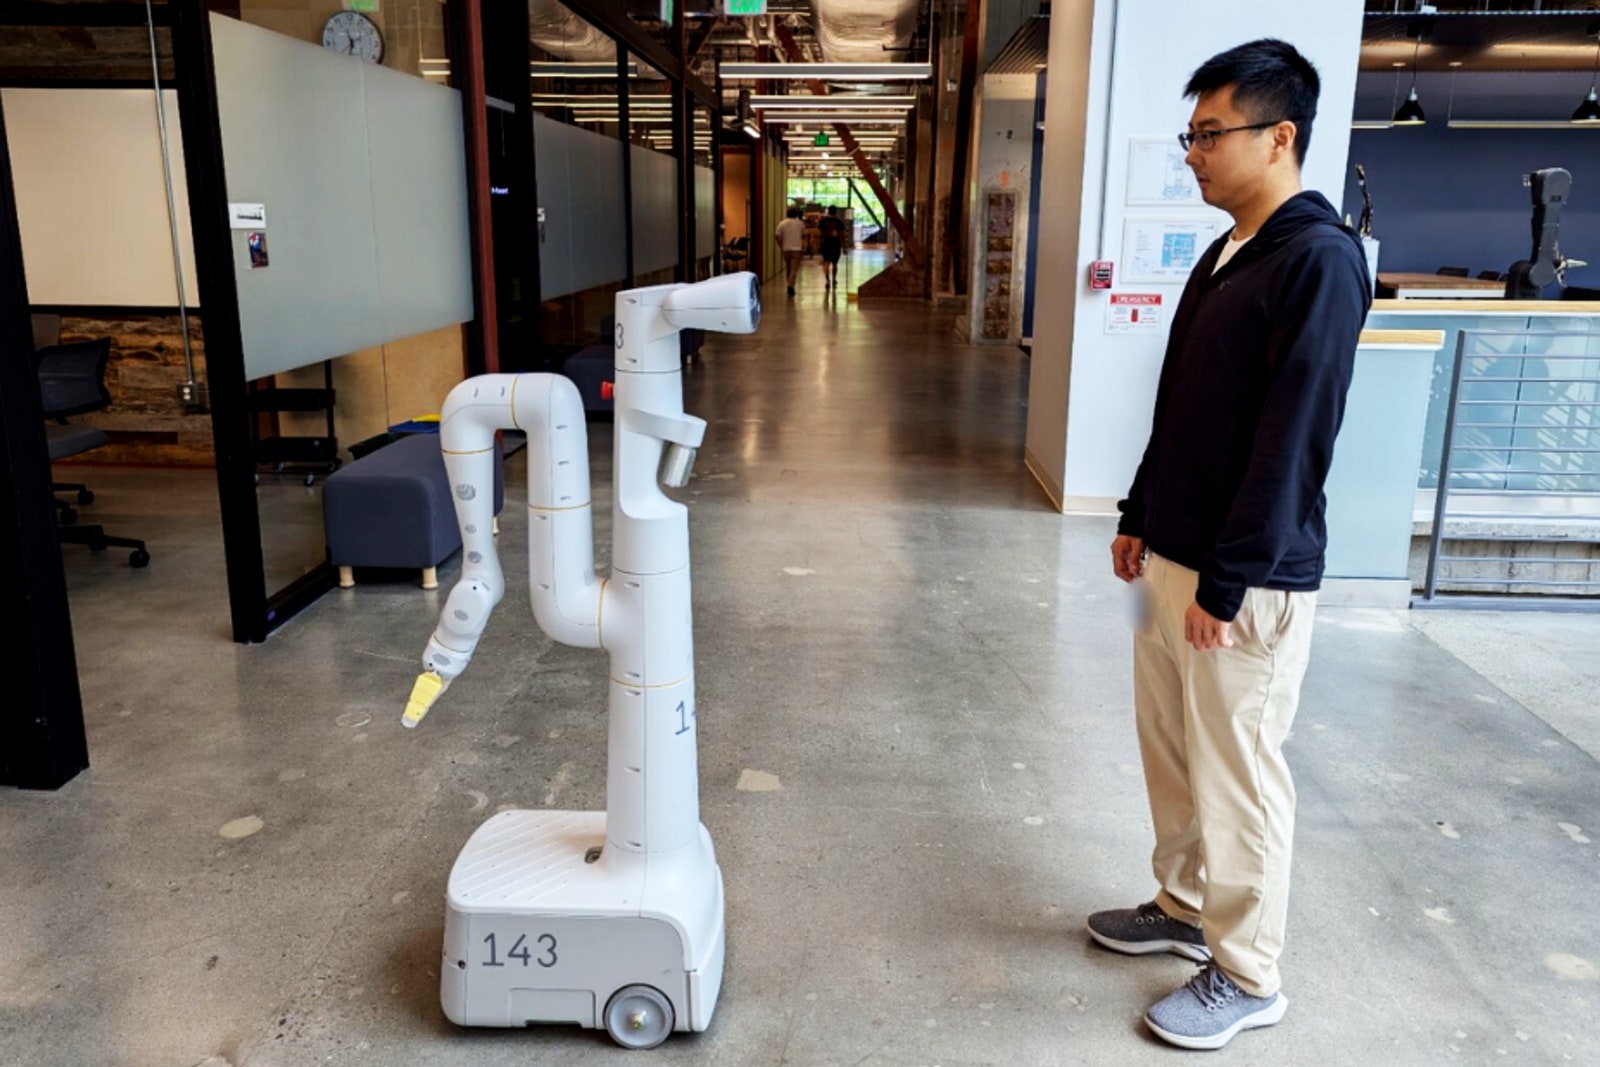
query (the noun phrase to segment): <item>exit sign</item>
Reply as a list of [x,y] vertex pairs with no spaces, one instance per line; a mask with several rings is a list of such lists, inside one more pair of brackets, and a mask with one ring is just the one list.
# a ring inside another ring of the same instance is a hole
[[370,14],[375,14],[379,12],[380,8],[380,0],[347,0],[346,5],[346,9],[352,11]]
[[824,132],[820,132],[816,134],[813,143],[814,147],[828,147],[830,143],[828,135]]
[[724,0],[724,14],[730,16],[764,16],[767,12],[767,5],[766,0]]

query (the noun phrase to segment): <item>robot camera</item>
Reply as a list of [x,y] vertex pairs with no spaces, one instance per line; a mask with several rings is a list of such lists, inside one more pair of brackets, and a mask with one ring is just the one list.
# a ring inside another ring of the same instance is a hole
[[753,333],[759,325],[761,308],[758,279],[752,272],[739,272],[680,287],[670,292],[662,302],[663,317],[677,329],[695,328],[712,332],[733,333]]

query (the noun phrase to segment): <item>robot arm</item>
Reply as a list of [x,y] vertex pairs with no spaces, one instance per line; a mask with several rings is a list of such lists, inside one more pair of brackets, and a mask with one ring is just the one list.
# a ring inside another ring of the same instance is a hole
[[1363,201],[1363,207],[1357,227],[1358,234],[1363,237],[1372,237],[1373,204],[1368,190],[1367,175],[1363,164],[1357,163],[1354,167]]
[[1560,277],[1569,263],[1561,258],[1558,239],[1560,216],[1572,185],[1572,174],[1563,168],[1548,168],[1531,173],[1524,181],[1530,188],[1533,204],[1531,259],[1514,263],[1508,274],[1505,297],[1515,299],[1537,299],[1544,289]]
[[418,677],[402,721],[413,728],[447,687],[468,666],[492,612],[504,595],[504,577],[493,538],[494,465],[498,460],[497,429],[523,429],[528,435],[529,562],[531,594],[536,621],[554,639],[581,647],[599,647],[599,608],[602,586],[594,572],[586,427],[580,395],[570,379],[550,374],[498,375],[470,378],[451,391],[441,416],[440,437],[463,543],[463,573],[449,597],[423,655],[424,672]]

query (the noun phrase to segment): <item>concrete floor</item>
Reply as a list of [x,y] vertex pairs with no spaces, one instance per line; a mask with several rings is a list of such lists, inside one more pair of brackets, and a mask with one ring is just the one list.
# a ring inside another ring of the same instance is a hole
[[[1177,958],[1126,959],[1089,946],[1081,928],[1087,910],[1148,900],[1149,827],[1129,706],[1129,639],[1107,561],[1110,521],[1057,516],[1020,466],[1027,361],[1017,350],[955,343],[948,314],[824,300],[811,263],[794,302],[775,287],[755,339],[714,339],[688,374],[689,407],[711,423],[697,476],[688,490],[695,558],[703,807],[728,882],[728,974],[714,1026],[628,1063],[763,1065],[1147,1064],[1180,1057],[1145,1035],[1141,1011],[1192,972]],[[535,631],[525,597],[507,597],[471,670],[416,732],[397,719],[455,565],[436,594],[399,582],[331,594],[261,647],[229,644],[214,491],[205,475],[96,471],[97,516],[148,537],[156,562],[134,573],[118,554],[66,549],[93,767],[56,795],[0,791],[0,1064],[50,1065],[601,1064],[626,1056],[595,1031],[461,1032],[442,1018],[436,997],[444,881],[454,853],[484,816],[506,806],[591,808],[603,804],[604,654],[557,647]],[[1291,753],[1301,795],[1296,878],[1285,970],[1292,1011],[1277,1030],[1243,1035],[1222,1055],[1235,1064],[1600,1063],[1600,749],[1600,617],[1383,614],[1324,610]],[[602,555],[608,533],[609,425],[591,429]],[[500,542],[513,584],[525,575],[525,512],[508,508]],[[510,499],[520,503],[525,454],[511,461]]]

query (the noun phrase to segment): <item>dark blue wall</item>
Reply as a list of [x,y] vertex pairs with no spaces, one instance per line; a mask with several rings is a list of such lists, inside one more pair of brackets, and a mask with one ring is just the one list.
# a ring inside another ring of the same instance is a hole
[[[1587,78],[1514,75],[1461,76],[1452,105],[1448,76],[1422,77],[1417,89],[1430,121],[1422,127],[1353,131],[1343,211],[1358,220],[1362,204],[1353,164],[1364,164],[1374,205],[1373,235],[1381,242],[1380,270],[1433,272],[1445,264],[1500,272],[1531,253],[1531,198],[1521,176],[1544,167],[1563,166],[1574,175],[1571,200],[1561,217],[1561,248],[1566,255],[1595,265],[1568,273],[1568,284],[1600,288],[1600,129],[1484,130],[1446,129],[1446,114],[1453,107],[1455,118],[1566,118],[1587,89]],[[1387,118],[1393,108],[1393,78],[1363,75],[1358,83],[1356,118]],[[1402,99],[1410,82],[1398,88]]]

